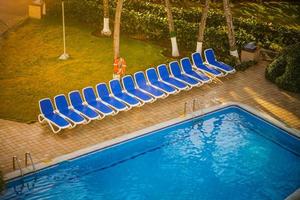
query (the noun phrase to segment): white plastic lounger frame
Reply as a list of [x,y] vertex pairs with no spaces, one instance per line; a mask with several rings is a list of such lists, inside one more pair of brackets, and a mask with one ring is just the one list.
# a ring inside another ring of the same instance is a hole
[[[111,81],[110,79],[108,86],[109,84],[109,89],[111,93],[112,97],[113,97],[118,100],[125,104],[130,108],[128,109],[131,109],[135,107],[140,107],[145,104],[143,101],[139,101],[141,100],[131,95],[125,90],[122,87],[122,92],[125,93],[131,97],[137,99],[139,103],[139,104],[133,106],[128,103],[125,101],[115,96],[113,92],[112,91],[114,90],[112,90],[110,82],[114,80],[113,78]],[[121,82],[120,80],[120,84],[122,85]]]
[[55,109],[56,108],[54,111],[57,113],[58,113],[64,118],[72,124],[73,128],[77,125],[84,124],[88,124],[91,120],[86,118],[82,115],[81,114],[81,113],[76,110],[69,104],[68,108],[71,109],[78,114],[83,117],[84,117],[84,121],[82,122],[76,122],[71,119],[63,114],[59,112],[58,108],[56,104],[56,97],[63,95],[65,94],[58,94],[60,95],[56,95],[54,98]]
[[138,72],[142,72],[144,74],[146,81],[146,85],[149,86],[150,86],[148,82],[147,81],[146,77],[143,71],[139,71],[135,73],[134,74],[134,82],[138,89],[139,89],[143,92],[147,94],[156,99],[158,99],[162,98],[162,99],[166,98],[169,94],[165,92],[160,89],[156,89],[159,91],[163,93],[164,95],[161,97],[156,97],[150,93],[145,90],[144,90],[138,86],[137,82],[135,78],[135,74],[140,73]]
[[[162,82],[170,87],[174,88],[175,90],[174,92],[170,92],[163,90],[163,91],[169,95],[171,94],[175,94],[179,93],[180,90],[176,87],[174,86],[172,86],[168,84],[162,80],[161,79],[155,68],[153,68],[155,71],[157,75],[158,79],[158,81]],[[146,76],[147,82],[148,80],[149,85],[157,89],[162,90],[162,89],[154,85],[152,85],[147,73],[147,71],[151,70],[149,69],[147,69],[145,74]]]
[[[67,128],[71,129],[73,128],[71,124],[69,122],[69,125],[62,127],[58,125],[52,121],[47,119],[43,114],[39,114],[38,117],[38,121],[41,123],[47,122],[49,125],[51,129],[55,134],[61,131],[62,129],[66,129]],[[42,113],[42,110],[40,106],[40,102],[46,99],[47,99],[49,98],[45,98],[40,100],[39,101],[39,105],[40,113]],[[58,130],[55,130],[56,129]]]
[[[95,89],[91,86],[88,86],[82,89],[83,102],[85,106],[86,105],[91,109],[98,113],[100,116],[101,117],[97,119],[100,120],[107,116],[111,115],[113,116],[115,115],[120,111],[113,109],[113,113],[111,114],[106,114],[97,109],[89,104],[88,103],[86,99],[83,91],[88,88],[93,88],[93,90]],[[96,101],[98,101],[110,108],[113,108],[105,102],[100,99],[97,95],[98,94],[97,92],[95,93],[96,97]]]
[[[123,109],[119,109],[114,106],[110,104],[109,104],[101,99],[99,94],[98,92],[98,88],[97,90],[98,85],[102,84],[103,83],[98,83],[96,86],[96,88],[97,100],[101,101],[101,102],[111,108],[112,108],[115,113],[114,112],[113,116],[117,114],[121,111],[127,111],[131,108],[126,105],[128,104],[125,104],[125,107],[127,107]],[[110,97],[114,98],[111,93],[109,93],[109,97]],[[105,84],[106,86],[107,88],[107,84]]]
[[[137,99],[144,104],[147,103],[152,103],[156,101],[156,98],[153,98],[151,95],[152,99],[148,101],[143,100],[137,96],[134,95],[130,93],[125,89],[124,89],[129,95]],[[123,88],[126,88],[124,82],[123,83],[123,78],[127,77],[131,77],[133,79],[131,75],[127,75],[123,77],[122,80],[122,84]],[[139,90],[138,87],[137,89],[135,84],[134,88]]]
[[205,61],[204,64],[215,69],[220,71],[224,74],[223,77],[227,76],[229,73],[225,71],[220,68],[217,67],[217,66],[210,64],[209,63]]
[[[201,81],[195,80],[198,81],[198,83],[199,84],[195,85],[194,86],[187,82],[178,78],[175,76],[174,75],[172,70],[170,66],[171,63],[176,62],[178,61],[173,61],[169,63],[169,67],[172,77],[179,81],[183,82],[184,83],[190,87],[190,89],[194,87],[199,87],[203,85],[203,82]],[[186,75],[185,72],[183,72],[179,63],[178,64],[179,66],[182,74],[185,75]],[[194,79],[196,78],[191,78]]]
[[[170,86],[175,88],[179,91],[185,90],[187,91],[192,89],[192,88],[189,84],[185,84],[184,82],[184,84],[188,86],[184,89],[182,89],[178,87],[177,86],[164,81],[161,76],[159,72],[158,73],[158,75],[159,79],[163,82]],[[171,74],[169,72],[169,76],[172,78],[173,78],[178,81],[182,83],[183,83],[183,82],[177,79]],[[159,67],[160,69],[162,65],[163,65],[165,64],[161,64],[159,66],[158,64],[157,70],[158,72],[159,71]],[[169,71],[168,67],[169,66],[165,65],[168,71]]]
[[183,73],[184,74],[187,76],[191,77],[189,78],[197,79],[197,80],[202,82],[202,84],[210,83],[212,82],[212,78],[215,78],[215,76],[211,77],[211,76],[204,73],[200,70],[195,70],[195,69],[192,64],[192,70],[193,68],[194,72],[198,74],[201,73],[204,75],[208,76],[209,78],[209,80],[207,81],[202,80],[187,73],[185,71],[182,65],[182,61],[183,59],[187,59],[189,57],[185,57],[181,59],[180,60],[180,66]]
[[[89,120],[89,122],[93,120],[100,120],[103,118],[99,113],[99,116],[98,117],[92,118],[77,110],[75,109],[77,108],[73,108],[75,107],[70,103],[70,108],[74,110],[78,112],[87,119]],[[96,111],[87,104],[87,102],[85,102],[85,101],[81,96],[82,102],[83,100],[83,105],[87,106],[91,109],[97,113],[99,112]],[[73,90],[74,91],[70,91],[68,94],[69,103],[70,101],[71,102],[70,94],[74,92],[78,92],[80,94],[79,90]]]
[[[197,54],[197,52],[196,52],[192,54],[192,61],[193,61],[192,65],[193,69],[194,69],[203,73],[211,77],[212,78],[214,78],[223,77],[227,75],[227,73],[223,73],[223,70],[219,76],[217,76],[214,74],[207,71],[201,69],[196,66],[195,63],[193,56],[195,54]],[[213,66],[211,66],[205,62],[203,62],[203,64],[213,68],[213,69],[217,69]]]
[[[234,68],[233,70],[229,72],[224,70],[225,69],[220,68],[217,66],[210,64],[207,62],[206,53],[204,53],[205,59],[205,64],[207,64],[207,65],[212,67],[218,70],[223,72],[225,75],[230,74],[232,74],[236,72],[236,71]],[[205,52],[210,49],[207,49],[203,52]],[[219,62],[224,64],[226,64],[220,61],[217,62]]]

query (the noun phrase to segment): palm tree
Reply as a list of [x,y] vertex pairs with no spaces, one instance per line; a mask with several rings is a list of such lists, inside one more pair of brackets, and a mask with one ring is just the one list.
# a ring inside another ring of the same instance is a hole
[[175,31],[173,18],[171,10],[171,5],[169,0],[165,0],[167,16],[168,17],[168,21],[170,36],[172,48],[172,55],[173,57],[177,57],[179,56],[179,52],[176,38],[176,33]]
[[230,55],[236,57],[237,61],[237,63],[240,63],[239,55],[237,50],[235,37],[234,30],[233,22],[232,17],[231,10],[229,4],[229,0],[223,0],[224,11],[226,19],[227,27],[228,36],[230,48]]
[[114,29],[114,38],[113,42],[114,50],[114,59],[119,58],[120,56],[120,27],[121,15],[123,3],[123,0],[118,0],[116,10],[115,16]]
[[103,9],[104,17],[103,30],[101,32],[102,35],[109,36],[111,35],[111,31],[109,27],[109,0],[103,0]]
[[206,22],[208,14],[209,7],[210,1],[211,0],[206,0],[205,3],[204,7],[202,11],[201,21],[200,22],[199,27],[199,31],[198,35],[196,51],[200,53],[202,53],[202,49],[204,38],[204,31],[206,26]]

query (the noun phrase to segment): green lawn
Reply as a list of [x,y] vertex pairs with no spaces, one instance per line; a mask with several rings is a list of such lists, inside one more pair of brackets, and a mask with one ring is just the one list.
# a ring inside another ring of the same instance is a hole
[[[112,38],[99,38],[91,35],[92,30],[84,26],[74,24],[67,26],[67,51],[72,58],[64,62],[57,59],[62,52],[62,35],[60,23],[61,22],[49,19],[40,21],[31,20],[21,27],[15,32],[10,33],[4,41],[0,50],[0,103],[0,118],[24,122],[29,122],[36,121],[39,112],[38,105],[38,100],[47,97],[53,98],[55,95],[63,93],[66,94],[72,90],[80,90],[84,87],[89,86],[94,86],[100,82],[107,82],[112,78],[113,48]],[[121,56],[125,58],[127,62],[127,74],[131,74],[139,70],[143,70],[151,66],[166,62],[166,58],[161,53],[161,48],[153,44],[122,37],[121,40]]]

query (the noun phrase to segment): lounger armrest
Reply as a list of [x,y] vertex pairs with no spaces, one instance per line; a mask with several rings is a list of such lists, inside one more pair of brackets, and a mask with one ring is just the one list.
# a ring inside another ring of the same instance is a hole
[[85,101],[83,101],[82,105],[88,106],[88,103]]

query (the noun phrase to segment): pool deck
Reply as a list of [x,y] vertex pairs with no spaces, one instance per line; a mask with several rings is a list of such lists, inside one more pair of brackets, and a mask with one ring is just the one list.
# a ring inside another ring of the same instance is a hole
[[210,100],[216,98],[222,102],[239,102],[252,107],[282,122],[292,128],[300,130],[300,95],[281,90],[264,78],[264,71],[267,63],[262,61],[257,65],[243,72],[239,72],[224,78],[219,82],[215,82],[210,84],[171,96],[165,99],[158,100],[151,104],[147,104],[140,108],[135,108],[127,112],[122,112],[115,116],[105,118],[99,121],[95,121],[87,125],[82,125],[70,130],[63,131],[61,135],[56,135],[51,132],[47,125],[42,125],[38,123],[27,124],[4,120],[0,120],[0,170],[7,173],[12,171],[12,156],[17,155],[22,161],[22,166],[24,166],[24,153],[30,151],[35,163],[47,162],[54,158],[115,138],[122,136],[171,119],[176,118],[183,114],[184,107],[184,103],[188,102],[188,112],[191,111],[193,99],[197,99],[196,109],[206,108],[219,104]]

